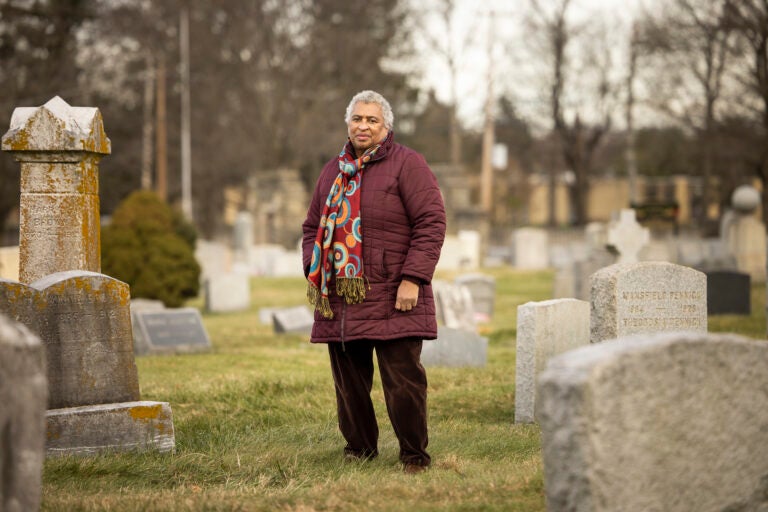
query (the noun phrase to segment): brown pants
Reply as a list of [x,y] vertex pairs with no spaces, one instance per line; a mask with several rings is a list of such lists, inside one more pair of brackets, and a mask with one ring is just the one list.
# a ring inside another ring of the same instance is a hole
[[379,430],[370,394],[372,388],[374,368],[372,355],[375,348],[389,418],[400,445],[400,460],[405,464],[429,465],[431,460],[426,448],[428,443],[426,402],[427,396],[427,382],[426,373],[420,362],[422,339],[405,339],[381,341],[360,340],[344,343],[328,343],[329,351],[336,393],[339,427],[347,443],[344,452],[356,456],[373,458],[378,454],[377,445]]

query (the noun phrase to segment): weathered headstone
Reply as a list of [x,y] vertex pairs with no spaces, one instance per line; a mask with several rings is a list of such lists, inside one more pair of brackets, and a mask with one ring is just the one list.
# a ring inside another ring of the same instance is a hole
[[472,297],[468,288],[462,285],[455,284],[440,280],[433,280],[432,284],[435,299],[436,313],[438,323],[450,328],[474,332],[477,330]]
[[38,338],[23,325],[0,314],[0,413],[0,511],[34,511],[39,509],[41,501],[41,484],[43,464],[45,456],[45,411],[47,400],[47,385],[45,373],[44,350]]
[[549,260],[548,235],[545,229],[533,228],[520,228],[515,230],[513,235],[514,255],[514,267],[521,269],[543,269],[549,267]]
[[705,274],[696,270],[666,262],[641,262],[625,264],[615,264],[600,270],[592,276],[591,307],[591,339],[592,343],[634,334],[676,331],[707,332],[707,291]]
[[46,350],[49,387],[49,409],[87,405],[139,400],[138,372],[135,366],[129,304],[129,286],[106,275],[84,271],[71,271],[52,274],[30,284],[38,292],[34,300],[41,305],[38,328]]
[[462,286],[467,288],[471,296],[475,320],[479,322],[487,322],[491,320],[494,313],[496,284],[494,278],[488,275],[474,273],[457,276],[454,281],[458,286]]
[[638,336],[580,348],[553,358],[539,379],[541,437],[547,510],[552,512],[567,511],[756,511],[765,509],[768,492],[768,376],[768,343],[735,336],[688,332]]
[[610,249],[618,254],[618,263],[633,263],[638,261],[638,256],[640,252],[650,241],[650,236],[648,228],[644,228],[636,221],[635,210],[631,209],[621,209],[618,220],[611,222],[608,228],[607,237],[607,244]]
[[136,347],[136,354],[160,354],[189,353],[207,351],[211,349],[211,343],[202,321],[199,311],[195,308],[169,308],[160,310],[139,310],[134,313],[135,322],[141,333],[140,339],[144,341],[145,345]]
[[424,340],[421,355],[421,361],[424,366],[431,367],[482,367],[486,365],[487,357],[488,339],[474,332],[442,326],[438,326],[438,338],[434,340]]
[[[10,152],[21,163],[20,282],[0,281],[0,311],[25,324],[40,336],[46,354],[50,409],[46,415],[49,430],[47,444],[49,454],[54,443],[66,452],[79,453],[78,443],[86,443],[89,450],[110,450],[136,446],[142,443],[126,443],[124,438],[110,440],[110,429],[101,430],[118,409],[123,410],[139,399],[138,379],[133,353],[129,290],[126,284],[99,273],[100,267],[98,164],[101,157],[110,152],[110,142],[104,132],[100,113],[96,108],[71,107],[57,96],[40,108],[16,108],[11,121],[11,129],[2,137],[2,149]],[[63,415],[70,417],[79,423],[76,431],[64,429],[51,434],[54,418]],[[172,419],[167,414],[159,427],[171,436],[165,440],[173,443]],[[160,445],[143,437],[143,446],[165,450],[168,443]],[[99,405],[97,413],[84,413],[81,408]],[[129,414],[132,421],[142,422],[142,416]]]
[[205,307],[207,311],[214,312],[230,312],[247,310],[250,306],[251,301],[250,290],[250,280],[247,274],[239,273],[214,274],[205,279],[204,284]]
[[47,378],[49,385],[49,408],[56,408],[134,400],[139,398],[138,376],[133,356],[130,313],[128,308],[129,290],[126,284],[102,274],[84,271],[71,271],[52,274],[36,281],[28,286],[22,283],[0,280],[0,311],[26,325],[40,336],[46,353]]
[[274,332],[282,334],[285,333],[297,333],[306,334],[310,333],[314,322],[314,314],[309,307],[303,305],[289,308],[282,308],[274,310],[272,315]]
[[712,271],[706,273],[707,279],[707,309],[708,315],[732,314],[741,315],[751,315],[751,284],[749,274],[730,271]]
[[515,423],[530,423],[536,420],[536,380],[545,367],[547,361],[554,356],[572,349],[589,344],[590,330],[590,306],[588,302],[570,298],[538,302],[530,302],[517,307],[516,367],[515,380]]

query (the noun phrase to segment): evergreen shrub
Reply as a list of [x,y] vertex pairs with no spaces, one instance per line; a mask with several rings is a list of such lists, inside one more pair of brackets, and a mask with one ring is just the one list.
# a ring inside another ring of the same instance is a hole
[[194,256],[195,228],[153,192],[137,191],[128,196],[114,211],[111,224],[102,228],[102,272],[130,285],[132,298],[160,299],[167,307],[181,307],[185,300],[197,296],[199,292],[200,267]]

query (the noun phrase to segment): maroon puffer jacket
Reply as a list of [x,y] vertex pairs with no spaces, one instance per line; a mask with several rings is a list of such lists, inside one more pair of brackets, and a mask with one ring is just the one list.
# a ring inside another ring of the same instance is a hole
[[[347,305],[335,292],[335,281],[329,284],[330,303],[334,318],[328,319],[316,312],[310,341],[316,343],[350,341],[359,339],[382,340],[409,337],[436,339],[437,327],[431,282],[444,239],[446,225],[444,205],[435,176],[419,153],[394,142],[391,132],[376,154],[363,170],[361,189],[361,218],[364,273],[370,285],[364,303]],[[337,158],[333,158],[324,167],[318,180],[303,228],[303,261],[306,276],[323,207],[333,182],[339,171]],[[420,283],[419,297],[415,308],[407,313],[394,309],[397,290],[403,276]]]

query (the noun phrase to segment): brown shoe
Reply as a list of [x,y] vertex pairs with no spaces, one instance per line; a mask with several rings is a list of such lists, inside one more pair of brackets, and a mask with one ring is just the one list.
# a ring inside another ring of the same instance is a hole
[[415,464],[412,464],[408,463],[404,465],[404,470],[403,468],[404,473],[409,474],[418,474],[426,471],[427,467],[428,466],[424,466]]

